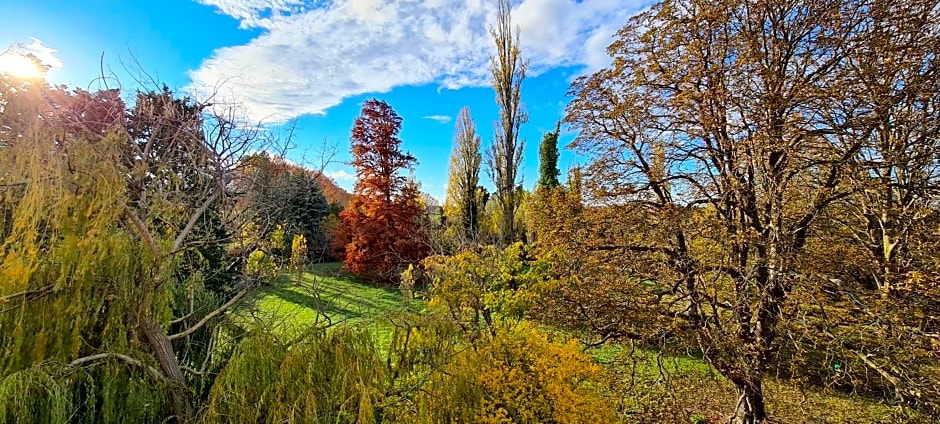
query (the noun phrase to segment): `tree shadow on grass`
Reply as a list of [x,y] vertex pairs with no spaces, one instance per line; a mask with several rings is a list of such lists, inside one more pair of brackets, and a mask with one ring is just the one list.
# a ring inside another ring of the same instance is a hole
[[273,296],[312,313],[317,312],[327,316],[334,322],[351,320],[356,321],[369,321],[391,311],[403,309],[404,304],[400,290],[394,287],[376,285],[352,275],[336,271],[341,267],[335,264],[319,264],[310,267],[297,285],[296,276],[283,275],[261,291],[258,296]]
[[283,300],[313,311],[318,311],[322,314],[327,315],[331,318],[353,319],[362,317],[365,315],[362,311],[358,311],[339,304],[328,296],[322,296],[318,299],[314,296],[285,288],[279,288],[268,293]]

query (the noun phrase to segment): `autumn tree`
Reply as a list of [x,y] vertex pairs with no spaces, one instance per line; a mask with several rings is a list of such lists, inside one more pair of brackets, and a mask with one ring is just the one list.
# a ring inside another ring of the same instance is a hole
[[407,264],[416,262],[427,256],[430,244],[424,231],[425,227],[421,221],[425,211],[420,202],[420,192],[416,184],[410,184],[400,171],[415,165],[416,158],[400,150],[401,141],[398,137],[402,119],[387,103],[374,99],[365,102],[360,115],[355,121],[351,134],[353,165],[356,169],[357,177],[353,198],[341,216],[340,238],[346,241],[345,250],[346,254],[345,265],[351,272],[387,283],[396,280]]
[[[26,409],[8,409],[16,419],[54,421],[74,415],[93,417],[104,409],[128,410],[134,421],[162,420],[169,417],[185,423],[195,417],[195,392],[205,387],[219,321],[256,283],[250,280],[215,294],[208,293],[205,272],[182,272],[189,262],[195,265],[205,260],[204,246],[218,242],[213,226],[237,224],[221,205],[227,204],[242,154],[258,147],[256,131],[229,116],[206,113],[202,105],[161,92],[142,93],[128,117],[112,123],[73,121],[82,131],[70,131],[53,121],[34,118],[21,134],[23,141],[0,147],[0,161],[5,172],[0,183],[2,277],[0,287],[0,348],[3,352],[1,397],[5,405],[19,405]],[[101,96],[79,96],[101,101],[68,118],[101,116],[88,110],[110,111],[112,95],[106,93]],[[63,384],[61,391],[37,391],[50,377]],[[15,107],[20,109],[45,107],[40,103]],[[112,396],[120,390],[128,403]],[[44,403],[59,405],[51,409],[38,406]],[[219,211],[215,218],[207,220],[211,210]],[[239,234],[236,228],[228,228],[226,234]]]
[[869,250],[871,259],[879,266],[871,275],[878,288],[888,294],[898,285],[906,272],[917,268],[916,249],[912,250],[912,239],[937,223],[936,199],[940,189],[940,110],[937,106],[940,94],[936,86],[940,68],[936,52],[940,44],[940,35],[936,30],[934,20],[938,17],[936,1],[919,1],[900,3],[875,1],[869,13],[869,29],[850,57],[853,64],[846,72],[844,77],[859,108],[864,110],[863,120],[854,126],[854,136],[865,141],[858,153],[859,170],[852,177],[858,188],[854,214],[860,222],[848,226],[859,243]]
[[[801,319],[788,321],[786,331],[802,335],[784,352],[789,363],[778,365],[782,370],[791,365],[795,376],[894,398],[935,416],[940,414],[940,374],[935,367],[940,306],[936,250],[939,245],[937,200],[940,177],[940,128],[937,50],[940,38],[935,26],[938,14],[937,1],[891,2],[872,1],[865,17],[865,30],[854,45],[840,76],[843,102],[856,108],[856,119],[850,122],[847,135],[860,142],[852,171],[844,177],[852,192],[829,212],[804,253],[800,273],[818,283],[793,292],[789,313]],[[818,357],[828,357],[840,365],[839,372],[833,372],[831,367],[814,365]]]
[[732,414],[734,423],[763,422],[767,417],[762,382],[779,344],[778,331],[787,297],[799,280],[795,275],[796,256],[803,250],[822,216],[852,190],[844,182],[863,143],[848,131],[860,113],[842,102],[846,93],[840,77],[864,29],[865,6],[853,1],[834,0],[810,3],[728,1],[717,4],[693,1],[663,1],[630,20],[609,50],[615,61],[612,66],[575,82],[566,120],[581,132],[573,145],[594,159],[584,174],[594,203],[617,211],[617,231],[607,231],[586,250],[617,253],[628,274],[620,287],[629,287],[637,310],[655,319],[669,317],[677,331],[692,333],[706,360],[733,383],[739,395]]
[[470,116],[470,109],[465,107],[461,110],[456,123],[452,151],[450,161],[450,168],[445,206],[446,218],[451,221],[458,230],[458,239],[465,240],[475,240],[479,229],[480,214],[483,206],[479,201],[477,193],[479,184],[480,168],[482,160],[481,149],[481,139]]
[[519,169],[522,162],[525,144],[519,134],[521,125],[527,121],[527,115],[521,103],[521,84],[526,75],[527,65],[522,59],[519,47],[519,29],[513,29],[511,17],[511,6],[509,0],[499,0],[497,14],[497,23],[490,31],[496,45],[496,54],[491,57],[491,74],[500,116],[499,121],[494,124],[494,138],[491,146],[487,151],[487,172],[496,189],[495,195],[500,211],[498,226],[500,240],[504,244],[511,243],[519,237],[515,215],[519,205],[515,194],[520,182]]

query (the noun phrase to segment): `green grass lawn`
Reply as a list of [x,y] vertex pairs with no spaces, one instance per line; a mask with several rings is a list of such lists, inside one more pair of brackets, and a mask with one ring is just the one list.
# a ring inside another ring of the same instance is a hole
[[[397,288],[377,286],[344,272],[341,263],[324,263],[310,266],[298,281],[298,275],[282,275],[270,284],[256,291],[246,306],[236,312],[240,320],[267,328],[280,335],[293,337],[314,326],[358,325],[368,327],[379,341],[385,340],[392,329],[390,324],[380,318],[390,312],[404,310],[402,294]],[[411,308],[420,308],[423,304],[419,299],[411,302]]]
[[[607,369],[609,376],[607,384],[602,390],[618,405],[625,422],[718,422],[735,401],[733,387],[702,360],[694,357],[661,355],[653,351],[630,348],[627,344],[611,343],[585,352]],[[368,327],[380,348],[385,347],[393,327],[385,317],[392,312],[405,310],[402,294],[397,288],[377,286],[345,273],[339,263],[311,265],[298,281],[297,275],[283,275],[270,285],[256,291],[247,306],[236,311],[236,315],[247,324],[260,325],[286,337],[295,337],[313,326],[357,325]],[[918,417],[905,417],[897,408],[864,398],[822,389],[801,389],[790,383],[769,378],[765,381],[765,393],[773,422],[788,423],[880,423],[916,421]],[[411,303],[411,310],[421,310],[425,303],[415,298]],[[563,336],[564,332],[546,329]]]

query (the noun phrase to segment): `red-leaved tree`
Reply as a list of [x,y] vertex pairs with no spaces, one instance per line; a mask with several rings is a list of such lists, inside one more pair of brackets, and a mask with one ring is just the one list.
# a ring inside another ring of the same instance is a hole
[[413,156],[400,150],[401,141],[398,137],[402,119],[387,103],[376,99],[366,101],[359,117],[355,120],[351,137],[352,164],[356,168],[357,179],[352,200],[340,215],[342,222],[339,229],[339,239],[345,241],[345,265],[353,273],[374,280],[387,283],[395,281],[407,264],[418,262],[430,253],[430,246],[424,223],[424,210],[419,199],[419,192],[415,184],[409,182],[398,172],[414,165],[417,161]]

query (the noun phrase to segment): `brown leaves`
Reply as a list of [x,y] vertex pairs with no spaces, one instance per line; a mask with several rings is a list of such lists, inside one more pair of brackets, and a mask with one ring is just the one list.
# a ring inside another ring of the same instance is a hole
[[366,102],[359,117],[355,121],[351,137],[353,160],[359,178],[356,183],[354,196],[340,216],[342,223],[338,232],[338,238],[345,242],[345,265],[353,273],[383,282],[395,281],[408,264],[415,263],[427,256],[430,251],[430,243],[424,229],[424,209],[419,201],[420,194],[416,185],[408,182],[399,173],[402,169],[412,166],[416,161],[414,157],[400,150],[401,140],[397,138],[401,125],[401,119],[387,103],[373,99]]

